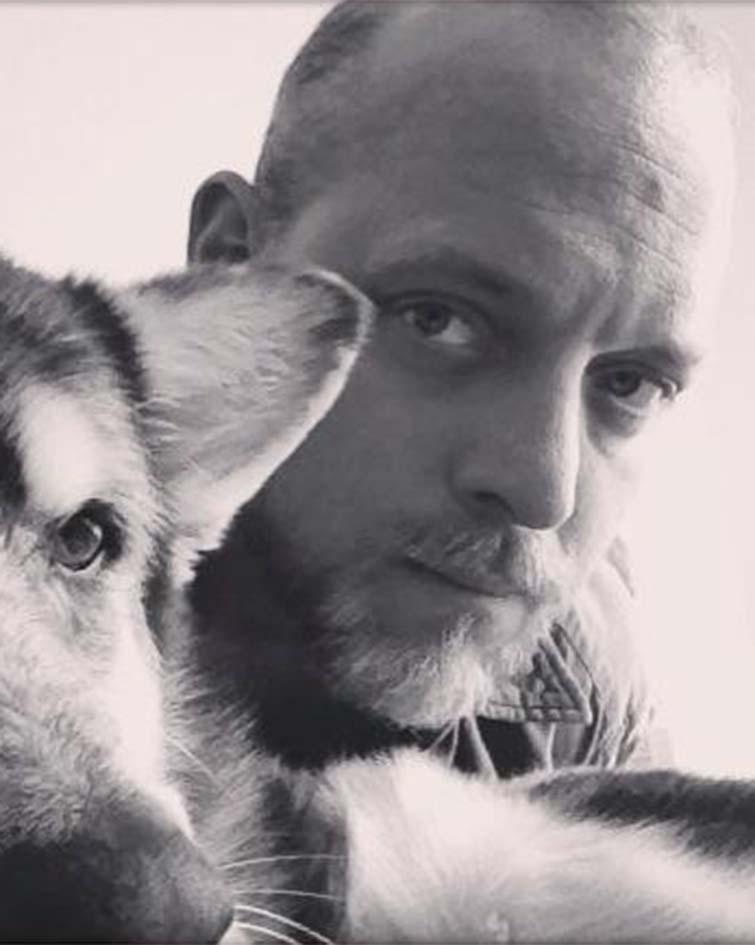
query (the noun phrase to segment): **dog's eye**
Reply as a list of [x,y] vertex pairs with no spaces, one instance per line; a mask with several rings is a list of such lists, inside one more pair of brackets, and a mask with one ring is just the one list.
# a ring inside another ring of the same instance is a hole
[[81,571],[90,567],[105,549],[106,541],[106,526],[91,509],[84,508],[58,526],[53,537],[52,555],[55,562],[72,571]]

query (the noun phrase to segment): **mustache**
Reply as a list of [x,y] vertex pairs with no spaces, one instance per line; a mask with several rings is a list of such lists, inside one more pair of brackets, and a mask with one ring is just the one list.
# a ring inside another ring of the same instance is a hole
[[571,582],[562,554],[555,554],[552,545],[553,537],[515,528],[456,527],[446,524],[441,526],[422,524],[401,532],[398,551],[411,562],[499,596],[517,595],[536,604],[561,602]]

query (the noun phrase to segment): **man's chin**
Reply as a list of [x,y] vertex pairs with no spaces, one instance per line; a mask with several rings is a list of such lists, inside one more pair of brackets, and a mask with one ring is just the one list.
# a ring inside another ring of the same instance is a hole
[[390,615],[381,605],[371,606],[358,595],[342,595],[328,606],[321,646],[322,668],[334,694],[359,707],[404,727],[436,728],[462,716],[485,713],[486,708],[500,699],[500,693],[511,685],[512,678],[529,672],[538,641],[546,633],[550,623],[549,609],[530,605],[517,596],[461,611],[436,610],[407,616],[406,600],[402,600],[402,626],[385,624]]

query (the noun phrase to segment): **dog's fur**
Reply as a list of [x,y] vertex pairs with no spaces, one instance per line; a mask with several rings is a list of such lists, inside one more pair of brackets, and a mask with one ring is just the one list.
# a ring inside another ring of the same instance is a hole
[[252,722],[217,701],[192,672],[191,624],[181,591],[196,551],[216,544],[233,513],[307,433],[337,395],[366,331],[370,305],[335,277],[247,267],[209,268],[164,278],[110,297],[94,284],[50,281],[0,262],[0,940],[213,941],[223,934],[235,906],[235,922],[226,939],[321,941],[322,930],[343,940],[370,942],[543,941],[755,941],[755,787],[745,783],[707,781],[668,772],[572,772],[529,776],[502,785],[463,775],[415,752],[335,765],[321,777],[292,777],[254,749]]
[[318,799],[330,817],[344,822],[348,865],[341,940],[368,943],[405,942],[565,942],[570,943],[755,942],[755,785],[745,782],[717,781],[666,771],[602,771],[583,769],[525,776],[509,782],[491,782],[448,769],[439,762],[406,750],[381,762],[348,762],[332,769]]

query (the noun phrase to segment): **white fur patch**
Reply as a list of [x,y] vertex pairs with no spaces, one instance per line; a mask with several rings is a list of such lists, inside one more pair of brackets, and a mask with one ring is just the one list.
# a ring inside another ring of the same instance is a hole
[[165,783],[164,760],[164,724],[160,689],[161,677],[157,654],[151,644],[139,643],[134,628],[142,620],[137,608],[128,608],[120,619],[116,613],[110,617],[116,621],[123,620],[124,632],[116,628],[117,640],[112,667],[95,699],[103,713],[114,720],[117,741],[113,746],[113,763],[127,779],[161,807],[170,821],[190,837],[192,832],[185,806],[177,791]]
[[107,465],[107,456],[97,432],[76,398],[46,385],[37,385],[21,392],[19,399],[18,428],[25,483],[32,503],[52,517],[70,513],[97,492]]
[[349,856],[347,940],[361,942],[604,942],[755,941],[754,871],[691,853],[673,832],[659,824],[620,828],[592,820],[572,821],[509,786],[462,775],[416,753],[404,752],[395,761],[347,763],[332,770],[330,803],[345,817]]

